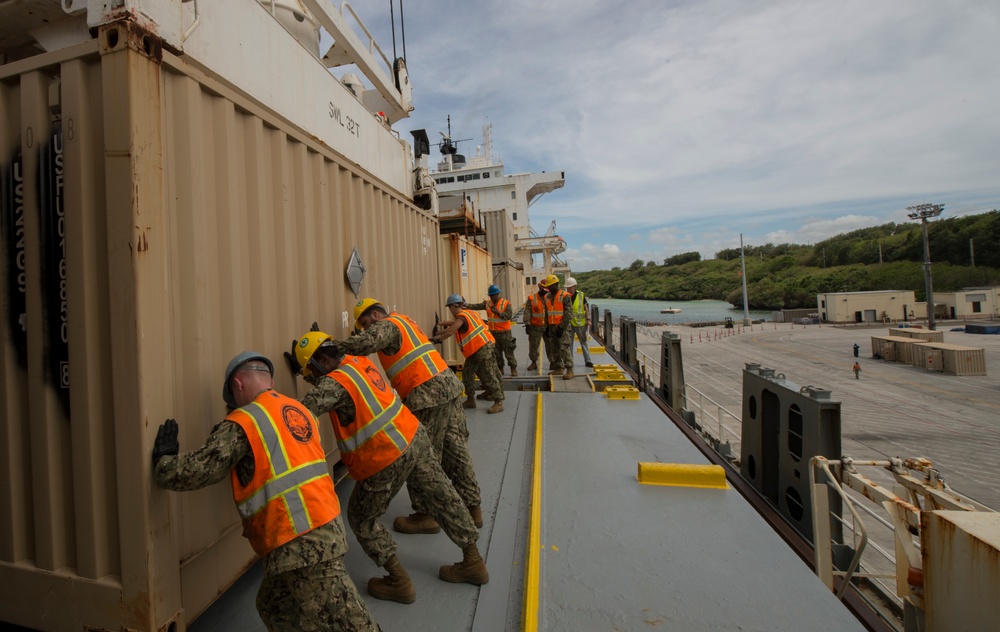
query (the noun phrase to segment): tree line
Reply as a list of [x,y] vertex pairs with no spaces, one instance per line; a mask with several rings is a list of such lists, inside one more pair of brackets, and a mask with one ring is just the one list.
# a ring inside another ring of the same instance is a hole
[[[914,290],[919,301],[925,300],[923,267],[924,251],[922,227],[918,224],[889,223],[840,234],[813,245],[787,244],[744,245],[749,308],[758,309],[815,308],[817,293],[880,290]],[[673,301],[708,299],[725,300],[738,307],[743,305],[739,247],[717,251],[714,259],[703,260],[698,252],[679,253],[668,257],[661,262],[637,260],[626,268],[574,273],[580,289],[592,297]],[[935,291],[953,291],[968,287],[1000,285],[1000,209],[982,214],[940,219],[927,225]]]

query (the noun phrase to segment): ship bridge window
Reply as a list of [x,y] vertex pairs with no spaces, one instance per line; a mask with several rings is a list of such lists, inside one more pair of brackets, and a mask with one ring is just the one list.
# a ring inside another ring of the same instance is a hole
[[501,175],[500,171],[498,170],[494,172],[494,177],[500,177]]
[[479,173],[475,173],[468,176],[473,180],[478,180],[480,179],[480,175]]
[[512,214],[512,218],[515,222],[517,219],[517,214],[518,213],[514,212]]
[[484,179],[488,179],[490,176],[489,172],[485,172],[482,174],[482,178]]
[[456,177],[458,182],[463,182],[466,180],[466,176],[462,175],[460,175]]
[[454,177],[447,177],[445,180],[445,182],[450,183],[454,182]]
[[516,199],[516,193],[515,191],[511,191],[511,199]]

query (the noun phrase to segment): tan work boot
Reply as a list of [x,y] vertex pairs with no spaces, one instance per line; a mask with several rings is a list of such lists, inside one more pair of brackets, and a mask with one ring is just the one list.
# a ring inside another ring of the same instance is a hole
[[493,414],[497,413],[502,412],[504,408],[502,400],[495,401],[493,406],[488,409],[488,414]]
[[463,560],[453,565],[442,566],[439,571],[439,576],[442,580],[454,583],[460,583],[465,582],[476,585],[482,585],[488,583],[489,579],[488,571],[475,543],[463,548]]
[[563,376],[563,379],[568,380],[574,379],[575,375],[572,367],[570,367]]
[[563,369],[561,368],[557,368],[549,371],[549,375],[562,375],[563,373]]
[[408,534],[435,534],[440,532],[441,528],[437,521],[431,516],[427,514],[418,512],[414,512],[408,516],[400,516],[395,518],[393,522],[393,529],[398,532]]
[[468,506],[469,511],[474,523],[477,528],[481,528],[483,525],[482,511],[480,506]]
[[510,373],[511,377],[517,377],[518,375],[517,369],[513,367],[511,367]]
[[379,577],[371,578],[368,583],[368,591],[371,596],[378,599],[394,601],[405,604],[409,604],[415,602],[415,590],[409,576],[398,560],[397,556],[393,555],[383,567],[390,574],[385,577]]
[[489,400],[493,399],[488,395],[489,394],[485,391],[476,396],[476,399],[483,400]]
[[528,366],[527,365],[526,371],[532,371],[537,370],[537,362],[532,361]]
[[463,402],[462,407],[466,409],[472,409],[476,408],[476,401],[474,396],[468,396],[466,400]]

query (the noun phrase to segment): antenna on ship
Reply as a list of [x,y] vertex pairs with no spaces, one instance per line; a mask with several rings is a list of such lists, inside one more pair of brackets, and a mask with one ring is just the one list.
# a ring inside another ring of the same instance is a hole
[[454,140],[452,137],[450,121],[450,115],[447,116],[447,134],[441,131],[442,141],[437,144],[441,153],[445,158],[449,170],[455,165],[460,165],[466,162],[465,157],[457,152],[457,143],[465,141],[472,140],[471,138]]

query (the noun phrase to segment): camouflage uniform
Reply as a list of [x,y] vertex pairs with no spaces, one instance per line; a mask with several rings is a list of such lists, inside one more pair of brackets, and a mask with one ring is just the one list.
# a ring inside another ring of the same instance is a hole
[[485,398],[494,401],[500,401],[505,398],[502,386],[502,377],[497,366],[495,358],[495,344],[491,342],[486,344],[466,359],[462,372],[462,379],[467,397],[471,397],[475,392],[474,384],[477,374],[485,390]]
[[[517,369],[516,352],[516,342],[511,331],[496,331],[491,328],[490,332],[495,338],[495,358],[498,370],[502,377],[506,359],[506,365],[510,366],[512,372]],[[512,320],[514,315],[513,304],[508,301],[508,307],[500,312],[494,312],[497,316],[508,321]],[[487,300],[479,303],[465,305],[466,309],[479,310],[486,310]]]
[[[347,544],[342,520],[339,516],[326,524],[299,536],[272,551],[263,558],[263,580],[257,594],[256,605],[260,617],[270,631],[327,630],[370,631],[380,630],[361,598],[345,567],[344,560]],[[224,421],[216,426],[203,447],[182,455],[161,456],[154,469],[154,478],[159,486],[176,491],[196,490],[227,479],[234,468],[240,481],[249,482],[253,477],[255,464],[250,444],[242,428],[234,422]]]
[[[479,507],[481,503],[480,489],[468,448],[468,432],[466,415],[462,405],[462,383],[452,370],[448,369],[413,388],[403,401],[427,431],[432,445],[444,471],[467,507]],[[374,323],[361,333],[346,340],[335,342],[341,352],[352,355],[367,356],[380,350],[390,355],[397,353],[402,345],[402,336],[398,328],[387,321],[381,320]],[[417,513],[430,514],[421,502],[408,486],[412,506]]]
[[550,324],[546,326],[545,341],[546,353],[549,359],[550,369],[569,369],[573,367],[574,363],[570,352],[571,348],[573,331],[570,322],[572,311],[572,298],[567,291],[563,293],[563,321],[559,326]]
[[[383,567],[396,552],[396,545],[390,532],[377,521],[388,510],[389,504],[405,483],[455,544],[463,549],[477,542],[479,533],[465,504],[447,478],[434,452],[427,433],[422,425],[418,425],[417,430],[408,448],[395,461],[372,476],[356,482],[348,504],[347,517],[351,528],[365,552],[379,567]],[[300,401],[317,416],[334,410],[340,422],[346,424],[353,422],[356,412],[353,400],[347,390],[333,378],[322,376],[306,378],[314,386]]]
[[530,301],[526,301],[522,315],[522,321],[525,326],[529,341],[529,359],[530,363],[537,363],[539,359],[539,352],[545,331],[545,326],[536,326],[530,325],[531,310]]

